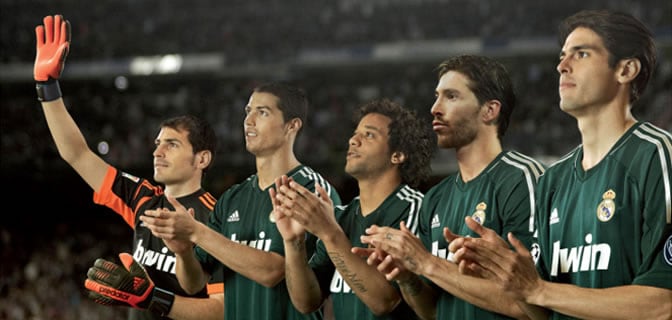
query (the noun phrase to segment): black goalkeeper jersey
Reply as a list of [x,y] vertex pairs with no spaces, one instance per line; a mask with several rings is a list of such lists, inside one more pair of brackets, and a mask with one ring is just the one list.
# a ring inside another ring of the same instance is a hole
[[[133,257],[144,267],[156,286],[181,296],[206,298],[209,294],[206,288],[193,295],[189,295],[180,287],[175,272],[176,257],[164,244],[163,240],[152,235],[151,231],[143,226],[139,218],[147,210],[165,208],[174,209],[167,199],[161,186],[155,185],[146,179],[136,177],[110,166],[101,189],[94,193],[94,203],[109,207],[122,217],[127,224],[134,230],[133,245]],[[196,219],[207,222],[216,200],[211,194],[200,188],[195,193],[176,199],[186,207],[194,209]],[[130,309],[129,319],[141,319],[145,320],[160,319],[168,319],[143,310]],[[209,293],[220,293],[222,289],[221,285],[222,281],[220,271],[218,279],[212,278],[210,284],[213,288],[217,288],[218,292],[213,290]]]

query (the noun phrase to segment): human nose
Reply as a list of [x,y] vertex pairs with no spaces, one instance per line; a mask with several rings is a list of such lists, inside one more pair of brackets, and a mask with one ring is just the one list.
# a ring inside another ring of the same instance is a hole
[[253,112],[248,112],[250,113],[247,113],[244,119],[244,125],[249,126],[253,125],[254,123],[254,117]]
[[153,154],[154,157],[163,157],[164,155],[163,149],[161,145],[162,144],[157,144],[152,154]]
[[562,74],[570,71],[570,68],[569,61],[568,57],[562,57],[556,67],[556,69],[558,72],[558,73]]
[[360,135],[356,133],[354,134],[353,134],[349,140],[349,145],[355,146],[360,145],[361,141],[360,139]]
[[439,99],[437,98],[430,109],[430,113],[435,117],[440,117],[442,114],[441,110],[441,106],[439,102]]

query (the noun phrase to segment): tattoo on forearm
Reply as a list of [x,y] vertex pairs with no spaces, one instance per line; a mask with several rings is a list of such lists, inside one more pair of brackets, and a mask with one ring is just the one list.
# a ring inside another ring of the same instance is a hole
[[402,290],[408,294],[410,296],[415,296],[419,295],[422,289],[422,280],[419,279],[414,277],[409,280],[403,281],[399,281],[397,282]]
[[366,292],[368,291],[364,284],[363,280],[359,279],[357,274],[349,269],[346,264],[341,254],[334,252],[328,252],[329,255],[336,268],[344,279],[348,282],[353,291],[358,292]]
[[417,264],[417,263],[412,257],[408,256],[407,255],[404,259],[406,262],[407,263],[412,266],[411,270],[417,270],[418,265]]

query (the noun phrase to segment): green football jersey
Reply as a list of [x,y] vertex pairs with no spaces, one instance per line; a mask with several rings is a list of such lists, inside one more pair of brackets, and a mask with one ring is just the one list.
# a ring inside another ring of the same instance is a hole
[[[284,250],[283,239],[271,218],[272,206],[268,191],[272,186],[264,190],[259,188],[257,174],[251,176],[241,183],[231,187],[219,198],[209,222],[209,226],[231,240],[263,251],[279,253],[284,256]],[[225,267],[224,277],[225,291],[225,319],[271,320],[284,319],[321,319],[321,312],[317,312],[307,315],[302,315],[292,305],[284,280],[273,288],[268,288]],[[340,205],[341,201],[337,192],[324,178],[309,167],[302,165],[290,171],[287,175],[295,181],[313,192],[316,181],[326,189],[335,205]],[[199,247],[196,247],[196,254],[205,270],[211,270],[222,263]],[[306,235],[310,238],[305,243],[313,243],[311,255],[317,238],[312,235]]]
[[[552,282],[566,283],[589,288],[603,288],[634,284],[672,289],[672,190],[672,160],[672,135],[648,123],[637,123],[624,134],[600,163],[586,172],[582,167],[583,150],[581,146],[551,166],[540,180],[538,190],[538,241],[540,253],[536,263],[541,275]],[[563,315],[555,314],[556,319],[568,318]]]
[[[405,222],[406,226],[413,229],[417,228],[419,210],[423,200],[423,194],[407,185],[400,185],[376,210],[365,217],[361,213],[359,196],[346,206],[339,206],[335,208],[337,221],[348,237],[353,247],[367,247],[360,240],[360,235],[366,235],[365,229],[374,224],[381,226],[389,226],[399,229],[401,220]],[[354,293],[336,269],[327,252],[323,243],[318,239],[316,253],[310,258],[310,264],[316,274],[323,292],[330,292],[333,302],[334,318],[346,320],[355,319],[360,320],[379,319],[417,319],[414,312],[403,300],[394,311],[386,315],[377,317],[371,311]],[[396,283],[392,283],[396,288]]]
[[[443,233],[443,228],[448,227],[453,233],[464,236],[478,237],[464,222],[465,216],[470,216],[486,227],[492,229],[505,238],[507,233],[511,232],[529,247],[533,241],[535,198],[535,188],[539,177],[544,171],[545,167],[539,162],[518,152],[508,151],[500,153],[474,180],[464,183],[459,173],[448,176],[426,193],[420,215],[419,235],[424,244],[435,256],[451,260]],[[506,316],[485,310],[456,297],[437,286],[436,288],[440,293],[437,308],[437,319],[509,319]]]

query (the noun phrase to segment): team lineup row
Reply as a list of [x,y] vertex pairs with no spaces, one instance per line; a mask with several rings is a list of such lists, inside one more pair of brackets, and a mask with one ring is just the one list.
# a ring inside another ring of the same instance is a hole
[[[519,152],[505,150],[501,143],[517,100],[507,70],[490,57],[468,55],[452,56],[439,64],[431,134],[412,112],[389,99],[377,99],[357,109],[359,122],[348,142],[345,172],[357,180],[359,195],[343,205],[337,191],[318,172],[298,161],[293,145],[305,121],[308,103],[303,89],[284,82],[268,82],[253,89],[244,112],[245,149],[255,156],[256,172],[217,199],[202,188],[202,179],[215,157],[216,135],[206,121],[190,115],[165,120],[155,140],[153,181],[128,174],[105,162],[88,147],[87,142],[66,108],[58,85],[70,44],[70,24],[59,15],[49,16],[36,28],[37,50],[34,72],[38,96],[59,153],[94,191],[94,202],[115,210],[134,231],[133,254],[120,253],[122,265],[99,258],[89,270],[85,284],[91,298],[101,304],[131,306],[129,319],[416,319],[545,319],[549,318],[672,319],[672,137],[670,133],[634,118],[630,110],[645,89],[656,64],[655,45],[649,30],[631,15],[603,10],[581,11],[562,21],[559,35],[563,42],[558,61],[560,109],[576,119],[583,143],[549,167]],[[459,169],[423,194],[416,187],[429,176],[432,144],[455,151]]]

